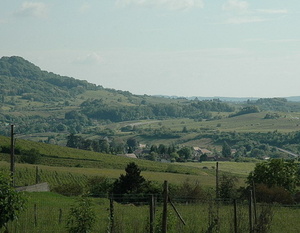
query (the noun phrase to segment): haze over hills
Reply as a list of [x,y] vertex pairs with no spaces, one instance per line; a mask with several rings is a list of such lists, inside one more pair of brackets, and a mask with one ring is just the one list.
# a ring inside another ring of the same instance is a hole
[[[126,142],[132,140],[149,145],[169,145],[171,151],[175,146],[178,150],[183,146],[209,146],[219,151],[220,143],[226,139],[232,146],[238,141],[260,138],[255,133],[278,132],[291,133],[288,137],[295,143],[298,139],[294,132],[300,124],[296,122],[300,117],[300,102],[296,102],[299,97],[248,99],[223,97],[199,97],[185,98],[187,97],[135,95],[130,92],[105,88],[88,82],[44,71],[30,62],[20,57],[1,57],[0,62],[0,134],[8,136],[10,132],[8,125],[12,124],[16,125],[16,132],[20,138],[78,148],[116,154],[127,151],[129,147]],[[272,135],[272,140],[268,137],[254,143],[252,149],[259,147],[260,143],[281,144],[277,142],[278,135]],[[242,136],[236,133],[254,133],[252,136]],[[290,142],[285,139],[280,139],[284,144]],[[238,146],[243,148],[243,144]]]

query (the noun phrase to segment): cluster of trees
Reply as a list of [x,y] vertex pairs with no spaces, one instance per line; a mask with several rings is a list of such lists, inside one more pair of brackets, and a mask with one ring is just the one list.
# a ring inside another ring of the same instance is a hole
[[285,161],[282,159],[273,159],[266,162],[260,163],[256,165],[254,171],[250,173],[247,179],[247,183],[249,184],[249,188],[255,189],[257,200],[262,202],[275,203],[292,204],[296,202],[299,203],[299,194],[297,188],[299,185],[300,177],[300,173],[299,164],[295,163],[293,160]]
[[236,156],[251,157],[255,157],[260,158],[266,156],[276,158],[283,156],[283,154],[276,149],[277,147],[285,149],[291,151],[295,153],[300,153],[298,144],[300,143],[300,132],[280,133],[282,132],[274,131],[273,132],[261,133],[249,132],[245,133],[229,132],[224,132],[212,134],[203,134],[199,137],[207,138],[211,138],[216,144],[222,144],[225,140],[232,148],[237,150]]
[[300,172],[299,174],[300,169],[299,165],[292,160],[272,159],[271,160],[256,164],[254,170],[248,175],[246,183],[247,183],[247,187],[238,187],[238,179],[233,176],[225,174],[220,177],[219,182],[219,197],[222,198],[241,199],[249,197],[249,190],[255,193],[256,201],[260,202],[269,203],[294,204],[300,202],[300,198],[299,191],[297,191],[299,184]]
[[224,111],[229,112],[234,111],[234,108],[226,103],[223,103],[219,101],[199,101],[189,102],[185,104],[172,103],[168,104],[162,104],[164,103],[156,104],[143,104],[136,106],[115,106],[106,104],[102,99],[98,99],[94,100],[87,100],[81,104],[81,112],[90,118],[96,119],[109,120],[115,122],[124,121],[145,119],[164,118],[170,118],[187,117],[195,119],[208,119],[212,118],[211,111],[218,112]]
[[[38,115],[20,116],[16,117],[8,114],[0,114],[0,121],[5,122],[13,122],[18,127],[16,129],[18,134],[42,133],[45,132],[58,132],[56,133],[64,132],[79,133],[83,131],[88,126],[93,125],[92,121],[83,114],[77,111],[71,111],[66,113],[64,119],[55,118],[51,117],[43,117]],[[9,136],[10,129],[7,125],[3,124],[0,127],[0,134]]]
[[[290,156],[277,149],[279,147],[291,151],[295,153],[299,153],[297,144],[300,143],[300,133],[295,132],[286,134],[276,132],[270,133],[241,133],[231,132],[233,133],[203,134],[198,136],[198,138],[211,138],[215,144],[222,144],[222,151],[218,152],[214,150],[214,155],[235,159],[237,161],[242,161],[246,158],[251,158],[260,159],[268,157],[273,158],[287,158]],[[120,140],[114,137],[103,137],[100,139],[95,140],[85,139],[81,136],[70,134],[67,138],[67,146],[69,147],[105,153],[117,154],[120,153],[133,153],[138,147],[139,143],[134,137],[130,138],[126,141]],[[157,145],[148,145],[144,150],[139,150],[137,155],[142,158],[154,161],[165,159],[171,161],[184,162],[194,160],[204,161],[206,156],[198,157],[196,158],[192,148],[187,146],[181,147],[172,144],[170,145],[161,144]],[[168,131],[164,136],[160,134],[156,137],[176,137],[176,134],[171,134]],[[231,153],[233,149],[235,153]]]
[[108,153],[114,154],[127,152],[127,151],[129,147],[127,143],[126,144],[121,140],[115,139],[109,140],[106,138],[102,138],[97,140],[85,139],[81,136],[76,135],[74,134],[70,134],[67,138],[67,142],[66,146],[68,147],[80,149],[93,151],[97,152]]
[[[112,154],[125,153],[134,153],[139,147],[139,142],[134,138],[128,138],[125,143],[123,140],[103,138],[96,140],[84,139],[83,137],[74,134],[70,134],[67,138],[67,142],[66,146],[74,148],[99,152]],[[165,159],[172,161],[184,162],[188,160],[193,159],[193,151],[191,147],[183,146],[185,147],[180,147],[173,145],[168,146],[163,144],[157,145],[150,145],[138,152],[139,157],[142,158],[154,161],[158,160]]]
[[256,113],[260,112],[259,108],[255,105],[250,105],[252,106],[248,106],[244,107],[241,109],[236,113],[229,115],[229,117],[234,117],[238,116],[252,113]]
[[166,159],[171,161],[173,162],[177,161],[178,162],[183,162],[193,158],[193,152],[191,147],[183,146],[185,147],[180,147],[173,145],[167,146],[163,144],[159,144],[158,146],[156,145],[151,145],[150,150],[148,154],[144,155],[144,158],[155,161],[156,160]]
[[287,99],[283,98],[260,98],[260,99],[252,101],[248,100],[247,103],[247,105],[255,105],[259,107],[262,111],[276,111],[283,112],[300,111],[300,107],[299,103],[293,102],[289,102]]

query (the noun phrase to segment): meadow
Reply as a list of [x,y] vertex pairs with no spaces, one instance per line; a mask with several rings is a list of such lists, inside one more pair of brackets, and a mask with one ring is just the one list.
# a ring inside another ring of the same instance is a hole
[[[17,222],[10,223],[9,228],[11,232],[67,232],[66,225],[69,213],[70,207],[76,205],[76,198],[67,197],[52,193],[25,193],[26,197],[28,198],[27,207]],[[214,227],[212,232],[216,232],[225,233],[233,232],[233,204],[225,204],[206,201],[207,202],[188,203],[190,204],[175,203],[176,208],[184,220],[186,225],[183,225],[170,205],[168,205],[168,233],[192,233],[207,232],[214,219],[218,218],[218,227]],[[114,203],[114,211],[115,233],[134,233],[149,232],[149,206],[145,204],[141,205],[132,205]],[[292,207],[274,206],[271,208],[272,214],[272,220],[270,226],[270,232],[277,233],[287,232],[290,233],[295,233],[299,232],[300,224],[297,220],[300,213],[300,207]],[[96,213],[96,220],[92,232],[109,232],[110,220],[109,222],[110,211],[109,200],[101,198],[91,198],[93,211]],[[249,232],[248,207],[246,203],[239,202],[237,206],[239,232]],[[160,232],[161,222],[162,207],[161,203],[157,203],[156,210],[155,226],[156,232]],[[260,212],[269,207],[264,205],[258,206],[258,217]]]
[[[42,165],[38,165],[39,175],[41,182],[48,182],[51,187],[54,187],[63,184],[76,183],[84,186],[89,178],[95,176],[101,176],[113,179],[117,179],[121,174],[125,174],[125,169],[114,169],[104,168],[100,169],[96,168],[88,168],[66,167],[59,167]],[[182,183],[187,180],[198,182],[202,185],[206,187],[215,187],[215,173],[213,169],[208,170],[198,169],[199,170],[197,174],[183,174],[172,172],[172,166],[174,165],[169,165],[169,172],[164,172],[142,171],[141,175],[145,177],[145,179],[163,184],[164,180],[168,180],[170,183],[178,185]],[[36,178],[36,169],[37,165],[23,164],[16,164],[15,180],[17,186],[24,186],[31,185],[35,184]],[[6,162],[0,161],[0,170],[8,174],[9,172],[10,164]],[[186,167],[183,169],[187,169],[190,167]]]

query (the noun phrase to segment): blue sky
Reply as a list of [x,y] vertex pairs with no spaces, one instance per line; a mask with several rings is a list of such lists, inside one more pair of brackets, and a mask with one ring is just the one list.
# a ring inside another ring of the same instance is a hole
[[21,56],[37,65],[44,70],[85,80],[105,87],[129,91],[135,94],[193,96],[260,97],[275,97],[300,96],[300,1],[292,0],[283,1],[275,0],[152,0],[68,0],[60,1],[56,0],[40,1],[0,0],[0,56]]

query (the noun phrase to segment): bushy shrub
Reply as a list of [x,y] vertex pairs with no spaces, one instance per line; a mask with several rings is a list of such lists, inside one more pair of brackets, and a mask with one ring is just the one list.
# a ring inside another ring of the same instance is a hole
[[220,187],[219,194],[220,198],[224,198],[226,199],[228,198],[233,199],[237,198],[237,181],[238,181],[237,177],[228,175],[222,175],[220,179]]
[[96,176],[88,179],[87,184],[87,192],[92,196],[101,196],[109,194],[111,192],[113,185],[113,184],[112,180],[102,176]]
[[30,164],[34,164],[38,163],[38,160],[39,162],[41,156],[39,151],[35,149],[31,149],[29,150],[23,150],[21,151],[20,162],[28,163]]
[[273,210],[271,206],[269,205],[265,206],[261,206],[261,208],[260,213],[258,217],[257,222],[255,225],[255,232],[262,233],[266,233],[270,232],[271,225],[273,218]]
[[66,196],[78,196],[83,194],[84,190],[82,186],[76,183],[69,183],[67,184],[63,184],[56,186],[52,188],[52,191]]
[[173,198],[179,200],[177,201],[189,202],[193,202],[205,199],[207,198],[207,194],[203,189],[199,183],[198,181],[194,181],[194,182],[188,179],[187,178],[184,182],[175,189],[174,186],[170,192]]
[[67,223],[67,228],[69,233],[86,233],[91,232],[92,229],[96,219],[95,214],[92,208],[91,203],[87,198],[82,198],[77,201],[77,204],[71,207]]
[[[25,204],[25,200],[21,193],[18,192],[11,186],[10,179],[6,178],[1,172],[0,174],[0,229],[5,228],[7,227],[7,223],[14,220],[18,218],[19,213],[24,209]],[[5,232],[9,232],[7,230],[7,228]]]
[[258,202],[271,203],[291,204],[294,202],[293,199],[293,197],[291,193],[282,187],[277,187],[279,186],[273,187],[268,187],[267,185],[263,184],[257,184],[256,187],[256,199]]

